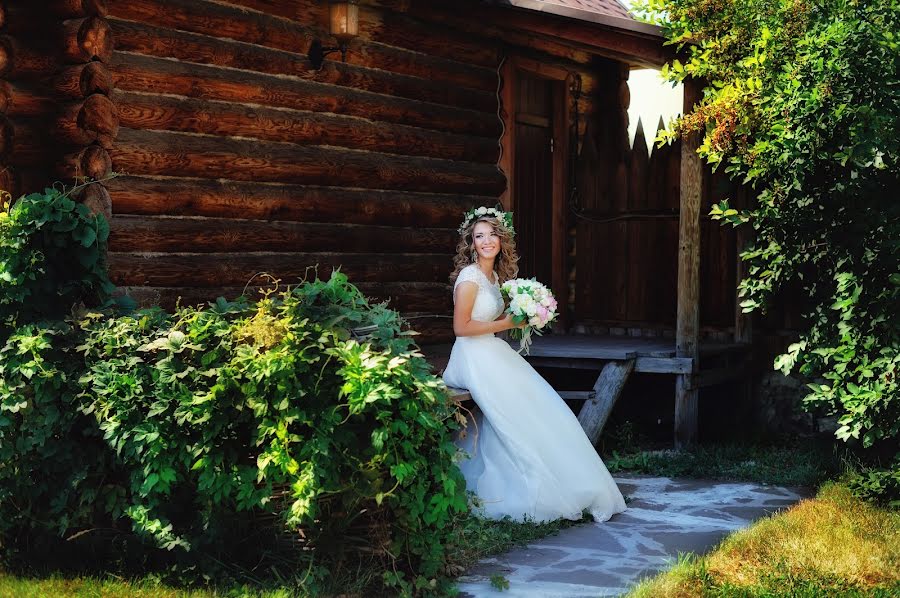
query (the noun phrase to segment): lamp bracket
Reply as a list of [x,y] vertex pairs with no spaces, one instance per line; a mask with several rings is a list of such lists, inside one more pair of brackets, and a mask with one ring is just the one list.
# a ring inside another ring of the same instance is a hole
[[346,61],[347,44],[342,43],[338,46],[323,46],[322,42],[318,39],[314,39],[311,43],[307,56],[311,64],[315,70],[321,70],[325,57],[335,52],[341,52],[342,57],[342,61]]

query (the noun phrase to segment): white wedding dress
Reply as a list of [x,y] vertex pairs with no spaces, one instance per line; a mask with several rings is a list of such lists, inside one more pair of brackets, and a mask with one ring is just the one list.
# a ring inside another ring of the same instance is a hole
[[[477,495],[481,514],[492,519],[547,521],[563,518],[578,520],[586,510],[597,521],[603,521],[626,509],[623,496],[569,408],[552,387],[505,341],[489,334],[457,338],[443,376],[446,385],[468,389],[480,410],[474,421],[470,418],[465,436],[459,442],[460,448],[470,455],[459,464],[469,489]],[[489,280],[475,264],[462,269],[454,288],[464,282],[474,282],[478,288],[471,319],[479,321],[494,321],[505,309],[498,282]]]

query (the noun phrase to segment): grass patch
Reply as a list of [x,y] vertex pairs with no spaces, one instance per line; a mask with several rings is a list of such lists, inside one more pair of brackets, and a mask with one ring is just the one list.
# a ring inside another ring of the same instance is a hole
[[[315,596],[371,596],[372,583],[380,578],[383,571],[376,562],[345,563],[339,570],[331,569],[329,578],[317,588],[310,588],[303,581],[301,572],[293,579],[257,579],[249,572],[232,568],[226,573],[234,582],[218,579],[215,584],[202,584],[198,578],[195,583],[204,587],[190,587],[190,583],[165,582],[169,577],[152,575],[135,579],[124,579],[116,575],[80,576],[67,577],[57,573],[46,575],[21,575],[0,571],[0,598],[100,598],[303,598]],[[547,523],[517,523],[509,520],[497,521],[484,520],[469,516],[458,526],[450,552],[452,559],[447,566],[447,575],[455,577],[482,559],[543,538],[580,523],[566,520]],[[182,573],[178,579],[186,579]]]
[[684,556],[673,569],[639,585],[629,594],[629,598],[703,597],[738,596],[758,598],[782,596],[803,597],[834,596],[900,596],[900,512],[878,507],[854,497],[846,486],[838,483],[827,483],[814,499],[805,500],[783,513],[761,520],[749,528],[730,535],[709,556]]
[[227,591],[175,589],[150,579],[130,581],[126,580],[87,578],[67,578],[56,576],[40,579],[17,577],[0,573],[0,598],[58,598],[211,598],[215,597],[268,598],[288,598],[298,595],[288,590],[256,591],[248,587],[237,587]]
[[604,440],[603,460],[611,473],[636,473],[668,477],[681,477],[752,482],[775,485],[816,487],[826,480],[835,478],[841,468],[832,442],[809,440],[784,441],[771,443],[739,443],[699,445],[688,450],[654,450],[645,442],[637,438],[630,423],[626,422],[610,432]]

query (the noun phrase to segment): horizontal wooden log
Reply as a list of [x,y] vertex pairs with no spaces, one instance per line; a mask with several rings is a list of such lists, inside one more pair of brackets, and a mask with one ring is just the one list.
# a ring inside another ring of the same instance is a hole
[[369,188],[470,193],[497,196],[505,186],[505,179],[495,167],[487,165],[332,148],[154,131],[145,131],[123,128],[119,132],[115,146],[110,149],[114,170],[140,174],[218,178],[224,176],[238,180],[260,181]]
[[576,68],[584,68],[595,59],[595,55],[583,47],[574,45],[568,40],[507,28],[503,20],[474,19],[469,16],[471,12],[449,4],[427,3],[418,2],[411,3],[407,12],[410,16],[427,23],[434,27],[455,31],[474,39],[503,41],[508,47],[516,47],[516,55],[536,58],[545,63],[550,62]]
[[12,101],[13,90],[9,82],[0,80],[0,114],[6,114]]
[[253,138],[302,144],[325,145],[408,155],[423,156],[494,164],[498,155],[498,145],[492,139],[431,131],[398,124],[387,124],[356,117],[279,108],[268,108],[225,102],[190,99],[146,93],[116,91],[112,97],[117,106],[122,125],[134,129],[154,129]]
[[49,19],[54,21],[90,17],[103,17],[108,13],[107,0],[42,0],[38,2],[18,1],[8,2],[5,8],[7,23],[16,30],[25,27],[29,27],[33,30],[46,23]]
[[118,214],[183,215],[320,222],[451,228],[458,226],[464,212],[474,206],[489,205],[496,201],[495,197],[340,188],[192,178],[156,177],[130,175],[108,181]]
[[445,251],[450,256],[459,237],[455,230],[445,229],[296,222],[190,217],[151,217],[122,215],[115,218],[111,227],[110,250],[121,252],[175,252],[189,250],[193,252],[253,251],[312,252],[350,252],[405,253]]
[[55,16],[66,19],[95,16],[102,17],[106,16],[108,12],[107,0],[50,0],[47,7],[48,11]]
[[75,199],[86,206],[93,214],[98,214],[103,216],[109,221],[112,217],[112,203],[110,195],[108,191],[102,183],[91,183],[74,194]]
[[[264,280],[257,278],[248,285],[200,288],[194,287],[120,287],[120,292],[129,295],[142,306],[147,307],[155,305],[170,307],[180,302],[181,305],[192,305],[205,304],[222,297],[228,300],[233,300],[243,295],[250,299],[257,299],[262,291],[285,291],[288,285],[284,282],[266,285]],[[439,313],[446,314],[452,311],[452,289],[450,285],[438,283],[380,282],[376,283],[361,283],[356,285],[369,299],[372,304],[387,301],[390,308],[404,312]]]
[[49,170],[44,164],[39,164],[35,165],[13,166],[4,166],[3,169],[7,170],[11,173],[12,179],[16,188],[16,192],[12,194],[15,199],[26,194],[42,191],[46,187],[55,182],[48,174]]
[[[313,39],[318,39],[329,45],[330,36],[327,32],[327,6],[321,5],[314,14],[306,14],[290,19],[277,16],[282,3],[267,3],[254,10],[206,0],[131,0],[113,3],[110,14],[121,19],[152,24],[156,26],[230,39],[306,55]],[[486,91],[492,91],[496,85],[496,77],[493,68],[485,68],[460,61],[441,58],[380,43],[357,39],[352,42],[347,58],[348,63],[449,83]]]
[[97,145],[92,145],[75,152],[66,154],[58,161],[56,170],[57,174],[70,180],[79,179],[84,176],[93,179],[103,179],[112,172],[112,161],[107,150]]
[[0,77],[9,79],[30,78],[50,75],[57,69],[58,60],[50,48],[39,42],[33,44],[26,44],[9,35],[0,35]]
[[367,68],[335,61],[326,61],[320,70],[314,69],[303,54],[268,48],[242,42],[152,26],[147,24],[117,19],[110,19],[118,50],[154,56],[172,58],[197,63],[210,64],[279,75],[286,74],[314,81],[429,102],[492,113],[496,113],[496,98],[493,92],[469,89],[423,78],[396,74],[384,70]]
[[0,116],[0,159],[6,164],[17,167],[34,166],[48,162],[51,151],[46,129],[43,121],[30,118],[9,118],[5,116]]
[[109,95],[113,87],[112,77],[106,65],[98,61],[94,61],[84,64],[73,65],[61,69],[59,73],[53,77],[48,85],[58,97],[75,99],[89,96],[96,93]]
[[52,117],[58,109],[57,100],[47,95],[44,90],[29,82],[0,82],[0,111],[12,117],[19,116],[29,116]]
[[113,282],[120,286],[185,286],[189,284],[196,287],[228,286],[245,284],[261,272],[269,273],[289,285],[315,275],[317,267],[319,277],[329,277],[333,269],[340,268],[352,282],[395,282],[417,280],[425,282],[436,282],[446,277],[450,267],[450,258],[445,254],[391,254],[299,253],[247,252],[238,254],[220,253],[207,254],[191,253],[168,254],[150,253],[143,254],[110,252],[108,258],[109,269]]
[[[434,26],[430,23],[408,18],[400,11],[393,10],[389,7],[368,5],[364,2],[359,11],[360,37],[352,42],[370,40],[430,55],[443,57],[477,65],[494,67],[499,61],[499,50],[492,38],[478,39],[452,29]],[[232,3],[299,22],[317,24],[320,37],[329,37],[324,29],[327,24],[328,12],[325,6],[315,0],[298,0],[288,3],[274,3],[267,0],[231,0]]]
[[452,316],[441,314],[438,315],[426,313],[408,312],[403,312],[402,315],[406,321],[409,329],[415,331],[415,335],[412,339],[419,345],[443,343],[452,343],[455,339],[452,327]]
[[114,83],[118,89],[132,91],[151,91],[214,100],[220,100],[357,116],[369,119],[495,139],[499,136],[500,124],[495,115],[384,95],[305,80],[300,78],[239,71],[215,66],[190,64],[116,51],[111,61]]
[[5,165],[0,165],[0,191],[8,193],[13,198],[19,198],[20,193],[17,174],[12,167],[4,164]]
[[119,132],[119,122],[118,111],[114,103],[106,96],[102,94],[92,94],[83,101],[65,106],[58,121],[58,133],[60,138],[73,145],[87,145],[96,143],[107,149],[111,147]]
[[63,43],[63,54],[65,59],[73,63],[87,62],[93,60],[108,61],[113,51],[113,39],[109,24],[105,19],[94,16],[81,19],[71,19],[63,22],[62,27]]
[[361,5],[359,13],[360,37],[411,50],[477,65],[496,68],[501,59],[500,44],[488,37],[478,39],[455,30],[425,23],[402,14],[374,9]]

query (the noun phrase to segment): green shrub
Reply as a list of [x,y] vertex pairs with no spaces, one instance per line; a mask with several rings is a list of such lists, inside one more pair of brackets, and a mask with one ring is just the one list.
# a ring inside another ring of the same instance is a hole
[[[391,566],[384,582],[402,588],[438,588],[446,541],[455,518],[467,511],[464,481],[454,463],[455,447],[450,436],[456,411],[442,383],[400,330],[400,316],[382,306],[368,309],[342,273],[334,273],[329,281],[313,281],[255,303],[219,301],[210,308],[184,308],[171,315],[156,308],[118,317],[89,312],[67,329],[29,325],[12,335],[2,353],[11,357],[0,371],[2,443],[6,463],[0,470],[0,513],[7,532],[20,534],[34,528],[33,520],[70,535],[97,524],[97,516],[129,518],[135,531],[164,548],[221,552],[237,521],[266,521],[270,512],[279,516],[272,534],[302,533],[323,559],[344,557],[356,517],[378,511],[389,524],[389,543],[382,547]],[[342,310],[351,310],[379,328],[370,340],[359,342],[334,320]],[[46,477],[46,484],[31,487],[21,474],[27,468]],[[28,513],[16,511],[24,498],[38,495],[42,501],[29,500]],[[80,359],[72,359],[75,338]],[[92,442],[79,446],[83,434]]]
[[[315,589],[322,578],[361,549],[372,549],[383,562],[382,584],[394,593],[419,594],[445,591],[444,552],[458,518],[467,512],[464,480],[454,462],[456,451],[451,435],[459,415],[441,380],[433,375],[396,311],[370,303],[340,272],[269,295],[257,302],[219,300],[207,307],[180,308],[171,314],[157,308],[119,315],[109,306],[93,310],[71,307],[90,298],[99,302],[110,288],[101,264],[107,225],[70,200],[64,192],[49,191],[21,199],[0,221],[0,273],[4,287],[0,305],[4,333],[0,338],[0,546],[8,561],[40,545],[49,563],[65,546],[77,551],[98,534],[139,537],[154,547],[140,563],[179,563],[190,566],[249,552],[258,564],[264,550],[283,548],[284,541],[313,548],[314,563],[305,552],[283,550],[277,561],[289,571],[308,570],[303,590]],[[368,329],[366,339],[354,338],[353,329]]]
[[46,188],[43,193],[30,194],[12,203],[9,195],[0,196],[0,299],[0,339],[15,326],[41,319],[62,318],[76,303],[83,302],[98,304],[107,300],[113,287],[106,274],[105,253],[109,227],[104,217],[92,214],[84,205],[75,202],[70,196],[77,188],[69,189]]

